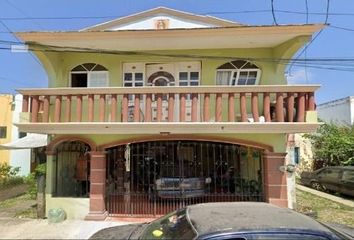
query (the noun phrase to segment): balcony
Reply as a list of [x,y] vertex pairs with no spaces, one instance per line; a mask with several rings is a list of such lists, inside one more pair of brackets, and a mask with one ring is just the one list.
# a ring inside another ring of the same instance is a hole
[[314,131],[318,125],[315,109],[314,92],[320,87],[316,85],[263,85],[259,86],[208,86],[186,87],[144,87],[126,88],[122,87],[100,88],[58,88],[36,89],[22,89],[18,90],[23,96],[23,109],[21,115],[22,122],[17,125],[21,131],[52,134],[162,134],[177,133],[181,134],[198,133],[283,133],[309,132]]

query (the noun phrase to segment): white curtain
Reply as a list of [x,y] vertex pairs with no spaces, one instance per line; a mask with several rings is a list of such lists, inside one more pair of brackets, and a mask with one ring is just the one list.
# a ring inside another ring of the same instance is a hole
[[217,78],[216,81],[217,85],[229,85],[229,83],[232,71],[218,71],[216,77]]

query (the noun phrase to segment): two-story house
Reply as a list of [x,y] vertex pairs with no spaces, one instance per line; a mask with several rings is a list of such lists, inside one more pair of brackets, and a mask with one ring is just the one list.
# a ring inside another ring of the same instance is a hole
[[286,175],[284,168],[287,134],[314,131],[318,125],[315,109],[314,93],[320,86],[310,85],[288,85],[283,72],[292,57],[316,32],[323,28],[322,24],[263,26],[251,26],[207,16],[202,16],[160,7],[76,31],[62,32],[22,32],[16,34],[41,61],[47,72],[49,80],[48,88],[18,90],[24,95],[23,118],[27,117],[28,121],[17,124],[22,131],[48,134],[50,138],[47,149],[47,210],[62,207],[70,218],[104,219],[108,216],[157,216],[188,204],[221,201],[263,201],[284,207],[288,206]]

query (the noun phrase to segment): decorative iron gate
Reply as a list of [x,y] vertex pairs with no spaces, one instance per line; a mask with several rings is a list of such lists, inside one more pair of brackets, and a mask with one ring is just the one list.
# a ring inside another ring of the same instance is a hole
[[149,216],[162,215],[186,205],[207,202],[234,201],[263,201],[263,192],[261,155],[261,150],[230,144],[201,141],[184,141],[156,141],[130,144],[107,149],[107,184],[106,205],[110,215]]

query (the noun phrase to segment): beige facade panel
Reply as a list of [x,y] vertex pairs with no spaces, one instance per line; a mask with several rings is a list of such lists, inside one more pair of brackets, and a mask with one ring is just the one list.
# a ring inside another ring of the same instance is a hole
[[314,132],[320,124],[316,123],[245,123],[241,122],[235,123],[156,123],[88,123],[83,122],[81,123],[23,123],[17,124],[21,131],[36,133],[55,134],[143,134],[207,134],[234,133],[301,133]]

